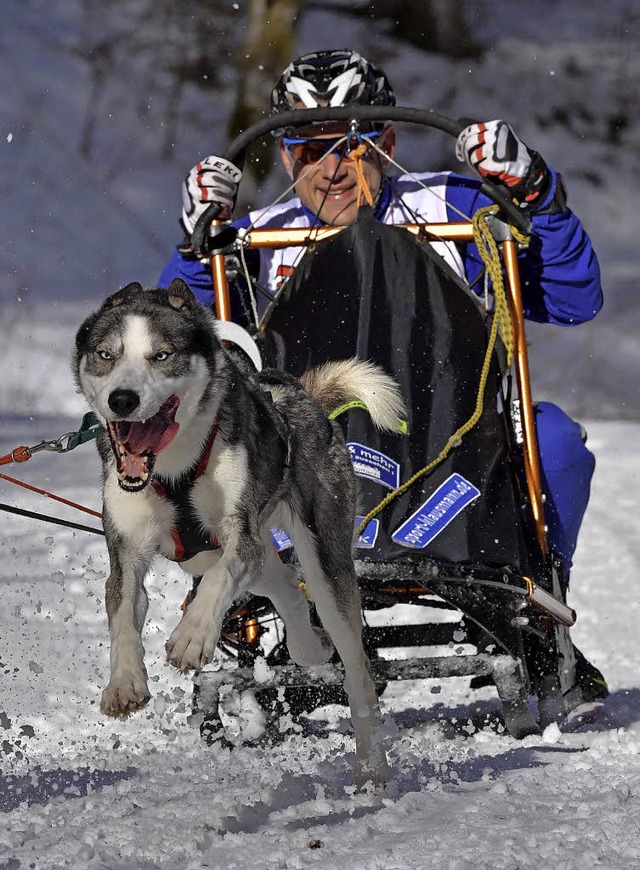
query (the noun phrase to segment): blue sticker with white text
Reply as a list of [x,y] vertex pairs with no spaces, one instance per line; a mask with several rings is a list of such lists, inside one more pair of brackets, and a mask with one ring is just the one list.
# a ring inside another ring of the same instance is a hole
[[392,541],[408,547],[423,549],[457,516],[471,503],[481,495],[480,490],[459,474],[455,472],[445,481],[436,490],[392,535]]
[[[355,547],[361,549],[372,549],[375,545],[379,529],[379,519],[372,518],[367,525],[359,537]],[[355,527],[358,528],[364,518],[361,516],[356,516],[355,521]]]
[[400,467],[398,463],[384,454],[367,446],[351,441],[347,446],[351,457],[354,473],[359,477],[377,482],[392,490],[398,489],[400,478]]
[[273,544],[278,553],[283,551],[292,547],[293,545],[286,532],[283,531],[276,528],[271,529]]

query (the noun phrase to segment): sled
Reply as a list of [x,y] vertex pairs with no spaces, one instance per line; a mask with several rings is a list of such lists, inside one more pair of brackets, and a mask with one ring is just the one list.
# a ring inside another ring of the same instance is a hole
[[[539,733],[591,697],[587,663],[574,649],[569,632],[577,616],[567,604],[562,559],[548,547],[518,268],[519,237],[529,229],[527,218],[500,189],[484,182],[482,189],[500,209],[486,219],[501,258],[511,333],[509,348],[491,332],[496,310],[487,311],[478,296],[442,264],[430,241],[468,242],[474,239],[474,223],[382,225],[366,207],[352,227],[238,231],[215,220],[211,208],[199,221],[192,240],[196,254],[211,261],[218,319],[229,320],[231,309],[227,278],[228,258],[248,249],[307,244],[305,256],[264,318],[256,336],[268,363],[297,375],[314,364],[355,355],[377,362],[398,379],[411,410],[409,435],[374,432],[364,409],[352,408],[339,415],[360,482],[362,513],[357,519],[356,568],[363,601],[364,641],[380,693],[393,682],[468,677],[473,687],[495,685],[506,730],[516,738]],[[193,710],[202,717],[201,732],[208,741],[227,739],[218,706],[222,692],[254,692],[266,716],[266,734],[277,735],[282,712],[294,716],[343,699],[341,662],[306,669],[291,663],[277,614],[267,599],[246,598],[227,615],[215,667],[196,676]],[[382,120],[426,125],[456,136],[465,125],[428,111],[402,108],[349,107],[291,112],[256,124],[231,143],[225,157],[241,167],[248,145],[272,129],[321,121],[350,121],[354,132],[361,121]],[[278,529],[273,539],[284,560],[296,559]],[[456,431],[462,433],[443,458],[437,459]],[[378,510],[384,496],[394,492],[389,504]],[[396,491],[415,476],[415,482],[399,495]]]

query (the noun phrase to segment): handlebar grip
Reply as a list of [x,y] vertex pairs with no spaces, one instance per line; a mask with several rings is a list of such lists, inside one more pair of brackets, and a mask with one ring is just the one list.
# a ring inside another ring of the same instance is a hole
[[198,219],[191,237],[191,241],[195,255],[198,257],[203,256],[205,240],[208,235],[212,222],[218,218],[223,210],[223,206],[219,203],[213,201],[206,209]]

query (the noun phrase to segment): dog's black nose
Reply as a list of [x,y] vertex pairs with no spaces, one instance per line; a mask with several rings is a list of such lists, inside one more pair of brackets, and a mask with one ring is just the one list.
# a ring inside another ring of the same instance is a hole
[[110,394],[108,400],[108,404],[111,410],[119,416],[126,417],[134,411],[140,403],[140,399],[138,395],[135,391],[127,389],[117,389]]

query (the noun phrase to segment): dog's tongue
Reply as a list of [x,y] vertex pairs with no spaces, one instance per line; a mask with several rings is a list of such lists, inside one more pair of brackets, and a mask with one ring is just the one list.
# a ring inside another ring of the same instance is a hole
[[151,452],[157,454],[166,447],[175,437],[179,429],[179,424],[174,420],[179,404],[178,396],[171,396],[154,416],[143,422],[119,423],[119,434],[121,442],[126,446],[128,452],[139,455],[143,453]]

